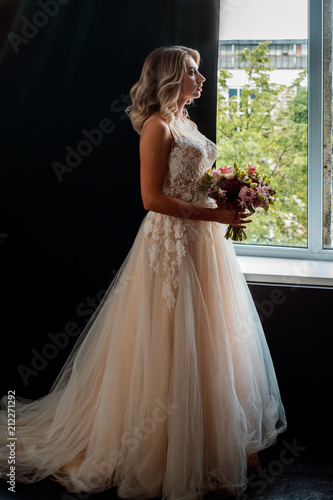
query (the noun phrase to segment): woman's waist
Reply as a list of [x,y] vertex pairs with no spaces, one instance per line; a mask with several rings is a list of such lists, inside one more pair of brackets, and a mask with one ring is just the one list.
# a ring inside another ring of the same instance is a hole
[[208,194],[199,190],[195,191],[184,190],[182,191],[168,187],[168,188],[163,190],[164,193],[172,197],[191,204],[208,208],[216,208],[216,204],[214,200],[207,195]]

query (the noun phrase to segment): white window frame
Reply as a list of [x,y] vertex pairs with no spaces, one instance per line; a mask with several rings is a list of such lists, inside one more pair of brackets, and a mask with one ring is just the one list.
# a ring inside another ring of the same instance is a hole
[[238,256],[275,258],[282,259],[296,259],[326,261],[333,262],[333,249],[325,249],[322,244],[323,240],[322,230],[323,226],[323,178],[322,174],[323,158],[323,28],[323,0],[308,0],[308,131],[308,244],[307,248],[276,246],[243,244],[233,243]]

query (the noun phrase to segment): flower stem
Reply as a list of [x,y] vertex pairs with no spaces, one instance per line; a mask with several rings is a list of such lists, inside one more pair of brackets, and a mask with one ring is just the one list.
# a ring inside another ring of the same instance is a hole
[[231,240],[236,241],[245,241],[247,238],[247,236],[244,230],[240,228],[232,227],[234,226],[229,225],[225,234],[225,238],[228,239],[230,238]]

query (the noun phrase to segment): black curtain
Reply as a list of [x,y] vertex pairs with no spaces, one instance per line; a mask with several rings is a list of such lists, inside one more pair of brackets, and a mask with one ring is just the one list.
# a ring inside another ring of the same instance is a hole
[[3,355],[10,361],[10,368],[2,369],[1,395],[13,387],[18,395],[35,398],[43,395],[48,390],[77,338],[130,249],[145,212],[142,206],[139,187],[138,137],[125,114],[130,88],[138,78],[145,58],[151,50],[162,45],[182,44],[198,49],[203,58],[202,71],[207,79],[202,97],[190,111],[191,118],[197,122],[200,130],[210,138],[215,139],[216,92],[219,6],[217,0],[147,0],[143,1],[77,0],[4,0],[0,7],[0,110],[0,130],[1,152],[0,191],[1,321]]

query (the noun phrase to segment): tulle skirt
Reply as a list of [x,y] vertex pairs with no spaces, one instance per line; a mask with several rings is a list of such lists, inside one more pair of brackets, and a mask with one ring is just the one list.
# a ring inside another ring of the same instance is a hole
[[[222,488],[238,494],[247,487],[247,456],[271,445],[286,426],[285,415],[271,358],[258,315],[236,258],[232,243],[224,238],[225,226],[203,221],[187,221],[149,212],[143,221],[131,250],[99,307],[83,332],[48,395],[36,401],[16,400],[16,481],[30,483],[51,476],[72,492],[99,492],[117,485],[119,497],[131,499],[159,496],[167,500],[200,498],[206,493]],[[2,477],[8,480],[7,413],[4,409],[0,414],[0,434],[1,438],[0,467]],[[165,237],[165,226],[175,228]]]

